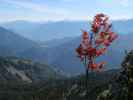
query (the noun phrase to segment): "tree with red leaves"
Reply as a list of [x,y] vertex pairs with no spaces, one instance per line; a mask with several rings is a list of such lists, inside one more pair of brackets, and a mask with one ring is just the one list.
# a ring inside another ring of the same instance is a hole
[[102,69],[105,64],[105,62],[101,62],[97,64],[95,63],[95,59],[100,56],[104,54],[107,50],[107,49],[110,45],[117,37],[117,36],[114,32],[113,33],[111,29],[112,25],[109,22],[109,18],[104,14],[100,13],[102,14],[97,14],[94,18],[93,22],[92,23],[91,32],[83,31],[82,40],[79,46],[76,50],[77,53],[79,58],[80,58],[84,65],[85,65],[86,69],[86,75],[88,80],[88,71],[100,71],[100,69]]

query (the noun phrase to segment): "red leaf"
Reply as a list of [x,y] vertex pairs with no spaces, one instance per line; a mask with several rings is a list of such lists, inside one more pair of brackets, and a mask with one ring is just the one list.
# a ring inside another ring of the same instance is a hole
[[100,49],[96,51],[96,55],[99,56],[105,53],[107,49],[105,48],[101,48],[103,49]]
[[104,67],[102,66],[105,66],[106,62],[102,62],[98,64],[98,68],[100,69]]
[[96,48],[91,47],[89,48],[88,49],[88,56],[91,57],[96,55]]
[[99,39],[96,39],[96,44],[98,45],[103,43],[104,39],[100,38],[97,38]]
[[110,46],[111,41],[110,43],[110,41],[106,39],[105,41],[104,39],[104,44],[106,47]]
[[91,64],[88,64],[88,68],[92,69],[93,70],[97,69],[97,64],[93,64],[95,63]]
[[78,55],[78,56],[82,56],[83,55],[83,51],[82,46],[81,44],[76,50],[76,51]]
[[83,31],[83,39],[89,39],[89,36],[87,31]]

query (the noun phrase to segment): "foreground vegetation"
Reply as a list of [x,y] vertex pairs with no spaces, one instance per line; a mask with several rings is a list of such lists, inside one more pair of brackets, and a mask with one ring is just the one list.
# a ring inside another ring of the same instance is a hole
[[86,89],[85,80],[85,76],[83,75],[78,76],[69,78],[55,79],[46,80],[39,82],[25,83],[27,82],[21,82],[9,81],[11,82],[7,81],[0,82],[0,100],[130,100],[128,97],[132,98],[133,97],[133,93],[132,89],[133,85],[133,73],[132,75],[133,69],[133,50],[126,55],[126,56],[123,62],[122,63],[122,68],[117,70],[112,70],[100,73],[89,73],[88,90]]

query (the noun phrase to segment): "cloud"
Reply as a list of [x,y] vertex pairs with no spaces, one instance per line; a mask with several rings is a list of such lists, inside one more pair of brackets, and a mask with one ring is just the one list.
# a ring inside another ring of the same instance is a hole
[[48,7],[48,6],[44,4],[39,4],[31,2],[33,1],[27,0],[3,0],[4,2],[12,4],[19,7],[26,8],[24,9],[29,9],[36,12],[41,13],[45,13],[50,14],[48,13],[59,14],[64,14],[64,10],[55,8]]
[[[65,9],[46,5],[46,2],[45,5],[42,1],[42,3],[37,3],[33,2],[30,0],[1,0],[0,3],[3,2],[6,4],[10,5],[9,6],[8,10],[10,11],[11,10],[12,12],[12,9],[10,9],[10,6],[13,6],[17,8],[13,13],[8,14],[8,17],[5,17],[9,20],[30,20],[35,21],[33,20],[38,21],[36,20],[41,21],[39,20],[47,21],[49,20],[54,21],[63,20],[69,18],[70,18],[70,12]],[[5,12],[7,14],[5,11],[4,13],[0,13],[1,15],[5,16]],[[3,18],[2,16],[1,18],[5,20],[4,16]]]
[[129,6],[129,0],[120,0],[122,6],[123,5],[125,7]]
[[62,0],[65,2],[75,2],[80,1],[82,0]]
[[114,4],[115,2],[118,3],[124,7],[128,7],[130,3],[129,4],[129,0],[113,0]]
[[[131,10],[129,5],[131,5],[131,1],[129,0],[110,0],[110,3],[104,2],[109,0],[97,0],[93,1],[85,0],[84,2],[81,0],[55,0],[53,4],[52,0],[37,0],[39,1],[31,0],[0,0],[0,4],[4,5],[4,2],[6,6],[7,4],[7,8],[4,8],[4,6],[1,6],[2,9],[0,13],[3,18],[0,19],[0,20],[5,19],[7,19],[2,16],[5,16],[4,13],[7,14],[8,12],[8,20],[11,19],[16,20],[14,19],[27,20],[43,20],[47,21],[48,20],[52,21],[63,20],[85,20],[92,19],[94,15],[98,12],[104,12],[108,14],[108,15],[112,15],[111,18],[118,19],[119,16],[120,18],[120,15],[125,15],[125,12],[127,16],[123,16],[122,18],[126,18],[130,15],[131,16],[133,16],[131,13],[127,12],[127,11]],[[97,6],[96,10],[95,7],[93,6]],[[113,5],[113,9],[112,7]],[[125,8],[126,6],[126,10]],[[105,9],[106,8],[108,9]]]

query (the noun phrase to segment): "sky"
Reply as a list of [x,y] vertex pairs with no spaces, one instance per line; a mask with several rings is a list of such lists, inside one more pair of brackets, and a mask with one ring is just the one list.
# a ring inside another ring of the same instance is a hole
[[128,19],[133,18],[133,12],[132,14],[133,4],[133,0],[0,0],[0,22],[13,21],[17,20],[36,21],[52,21],[71,20],[69,21],[78,20],[91,20],[95,14],[100,13],[104,13],[108,15],[111,19],[116,19],[114,20],[121,19]]

